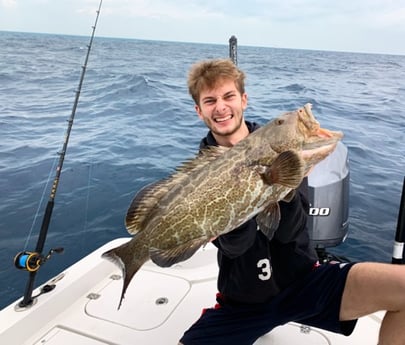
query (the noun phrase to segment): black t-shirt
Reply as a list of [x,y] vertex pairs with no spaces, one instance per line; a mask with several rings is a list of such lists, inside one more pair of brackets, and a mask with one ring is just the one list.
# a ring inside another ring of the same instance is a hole
[[[236,229],[213,240],[214,245],[218,247],[218,262],[219,266],[218,289],[228,300],[241,303],[261,303],[269,300],[294,281],[312,270],[317,260],[317,255],[311,245],[306,224],[308,215],[307,188],[307,179],[305,178],[291,202],[280,202],[281,218],[279,226],[271,241],[260,231],[254,217]],[[200,149],[209,146],[216,146],[217,144],[211,132],[208,132],[207,136],[201,140]],[[246,121],[250,133],[259,128],[257,124]]]

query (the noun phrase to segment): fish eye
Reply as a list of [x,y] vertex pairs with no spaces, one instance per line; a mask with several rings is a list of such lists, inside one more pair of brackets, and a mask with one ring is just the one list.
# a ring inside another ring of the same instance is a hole
[[277,125],[281,125],[285,122],[284,119],[277,119],[276,123]]

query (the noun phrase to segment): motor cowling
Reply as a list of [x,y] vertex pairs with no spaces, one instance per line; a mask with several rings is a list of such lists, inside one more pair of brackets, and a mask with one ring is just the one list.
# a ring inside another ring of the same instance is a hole
[[343,242],[347,236],[349,225],[349,199],[350,175],[349,168],[348,149],[343,143],[339,142],[335,150],[325,159],[315,166],[308,178],[308,196],[310,204],[308,223],[310,237],[315,247],[322,248],[337,246]]

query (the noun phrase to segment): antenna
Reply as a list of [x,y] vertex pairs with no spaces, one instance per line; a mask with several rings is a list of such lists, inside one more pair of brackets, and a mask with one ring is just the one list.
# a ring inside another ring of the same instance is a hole
[[229,56],[235,65],[237,65],[237,38],[233,35],[232,35],[229,40]]

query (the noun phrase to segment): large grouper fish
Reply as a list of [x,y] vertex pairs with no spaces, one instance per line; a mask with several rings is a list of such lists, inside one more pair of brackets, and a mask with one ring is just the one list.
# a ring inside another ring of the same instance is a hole
[[114,262],[122,269],[124,281],[119,308],[130,281],[143,264],[150,259],[160,267],[167,267],[189,258],[202,246],[219,236],[231,231],[248,220],[255,216],[261,231],[271,238],[280,221],[280,212],[278,204],[280,200],[290,201],[294,192],[310,169],[332,152],[343,134],[339,132],[322,129],[312,113],[310,103],[297,110],[282,114],[254,132],[231,148],[213,147],[204,150],[195,158],[178,167],[176,172],[169,177],[146,187],[137,194],[129,207],[126,218],[126,228],[134,237],[129,241],[101,255]]

